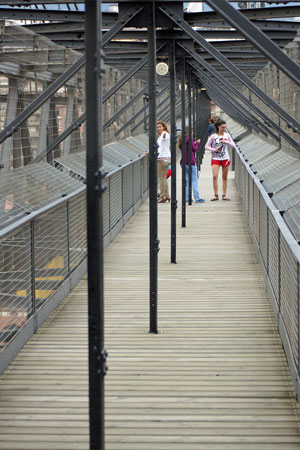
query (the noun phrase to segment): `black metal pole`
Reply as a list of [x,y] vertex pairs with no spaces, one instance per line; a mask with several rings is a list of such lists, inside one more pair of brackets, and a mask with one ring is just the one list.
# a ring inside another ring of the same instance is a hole
[[87,236],[88,258],[88,301],[89,355],[89,405],[90,427],[90,450],[104,450],[104,378],[106,371],[106,352],[104,348],[104,315],[103,300],[104,296],[103,281],[103,247],[102,208],[103,176],[102,164],[101,77],[101,56],[99,50],[101,46],[101,31],[100,0],[85,0],[85,26],[86,32],[85,36],[86,48],[86,112],[87,116],[86,131],[87,161]]
[[176,143],[177,139],[176,132],[176,89],[175,82],[176,84],[175,61],[175,39],[170,42],[170,100],[171,122],[171,263],[176,263],[176,211],[177,207],[176,190]]
[[193,92],[192,105],[193,123],[193,132],[192,137],[193,135],[193,140],[196,140],[196,80],[194,76],[192,80]]
[[157,333],[157,289],[158,267],[158,253],[159,249],[158,232],[157,197],[157,151],[156,124],[157,120],[156,115],[156,92],[157,88],[156,75],[156,41],[155,18],[155,3],[154,1],[148,5],[147,18],[148,16],[148,58],[149,56],[148,69],[149,101],[149,209],[149,224],[150,228],[149,239],[150,265],[150,333]]
[[188,101],[188,119],[189,131],[188,138],[189,136],[188,155],[189,177],[188,181],[189,193],[189,205],[192,205],[192,159],[191,161],[192,155],[192,106],[191,85],[191,71],[189,68],[188,73],[187,81]]
[[186,146],[185,142],[186,138],[185,127],[185,85],[185,58],[182,58],[181,82],[181,114],[182,142],[181,146],[182,160],[182,227],[186,227],[186,196],[185,192],[186,188]]

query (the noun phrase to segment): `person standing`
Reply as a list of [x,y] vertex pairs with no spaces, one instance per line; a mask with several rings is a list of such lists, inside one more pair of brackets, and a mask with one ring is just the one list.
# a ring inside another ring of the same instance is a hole
[[236,150],[237,148],[235,143],[230,135],[226,130],[226,122],[223,120],[218,120],[215,124],[215,133],[210,136],[205,146],[205,149],[211,152],[212,156],[211,163],[212,167],[213,181],[214,196],[211,201],[219,200],[218,187],[218,178],[220,165],[222,168],[222,200],[231,200],[226,196],[227,190],[227,180],[230,163],[230,157],[228,151],[228,146],[229,146]]
[[215,130],[215,127],[214,120],[215,119],[211,118],[209,120],[208,132],[208,136],[212,136],[210,135],[214,134]]
[[158,149],[158,171],[160,186],[160,196],[157,203],[163,203],[170,200],[169,192],[168,188],[167,173],[171,160],[170,143],[170,135],[168,127],[166,123],[158,120],[157,125],[157,131],[158,137],[157,141]]
[[[192,141],[192,152],[191,156],[192,168],[192,187],[195,203],[202,203],[206,200],[200,197],[198,187],[198,174],[195,156],[199,146],[200,140],[199,138],[196,142]],[[189,127],[187,126],[185,127],[186,133],[185,143],[186,159],[186,182],[185,197],[185,201],[188,202],[189,200]],[[180,134],[178,140],[178,148],[182,151],[182,134]],[[182,164],[182,158],[179,163]]]

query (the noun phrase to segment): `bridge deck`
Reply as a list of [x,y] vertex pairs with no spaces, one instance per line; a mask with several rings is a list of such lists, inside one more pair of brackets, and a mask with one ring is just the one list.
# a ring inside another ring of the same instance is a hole
[[[299,412],[280,339],[242,212],[241,204],[233,180],[229,179],[229,193],[233,201],[208,202],[187,207],[187,229],[181,229],[180,212],[178,208],[177,264],[170,264],[170,204],[159,204],[160,251],[159,258],[159,335],[148,334],[148,203],[144,204],[105,252],[106,344],[109,355],[109,370],[106,380],[106,450],[289,450],[300,449]],[[4,374],[0,386],[0,449],[45,450],[88,449],[87,322],[87,303],[86,280],[82,280],[61,306],[30,341]],[[200,193],[208,200],[212,194],[209,157],[205,157],[200,181]]]

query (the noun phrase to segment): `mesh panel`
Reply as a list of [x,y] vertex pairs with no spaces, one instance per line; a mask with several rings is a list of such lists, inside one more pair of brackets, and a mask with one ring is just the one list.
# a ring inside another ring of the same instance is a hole
[[249,200],[248,209],[248,214],[250,222],[253,226],[253,212],[254,208],[253,201],[253,180],[248,174],[248,185],[249,191],[248,196]]
[[290,341],[294,358],[298,368],[298,300],[299,302],[298,294],[297,269],[298,271],[297,261],[283,237],[281,235],[281,262],[280,266],[281,272],[281,312]]
[[136,203],[141,197],[141,165],[140,161],[137,161],[134,165],[134,183],[133,187],[134,203]]
[[243,195],[245,210],[247,213],[248,215],[249,207],[249,190],[248,186],[249,182],[249,176],[247,171],[245,167],[243,169],[243,176],[244,184],[243,182],[244,187],[243,191],[244,195]]
[[149,185],[148,180],[148,158],[144,158],[142,161],[142,174],[143,180],[142,178],[143,193],[145,193],[148,189]]
[[268,272],[270,280],[275,296],[278,306],[280,301],[279,294],[279,259],[278,236],[278,227],[271,213],[269,215],[269,226],[268,257],[268,267],[269,271]]
[[300,179],[281,190],[272,197],[272,200],[275,205],[279,210],[283,211],[295,205],[300,202]]
[[254,196],[253,213],[253,227],[256,238],[258,243],[260,242],[259,228],[260,222],[260,196],[259,191],[257,187],[253,181],[253,192]]
[[123,186],[122,190],[123,200],[123,213],[125,214],[133,205],[133,175],[134,171],[133,169],[133,165],[132,165],[125,167],[123,170]]
[[267,271],[268,273],[268,208],[262,196],[259,193],[260,197],[259,210],[260,211],[259,216],[259,237],[260,249],[264,264]]
[[294,236],[297,241],[300,241],[300,204],[298,204],[286,211],[283,216],[290,230]]
[[110,179],[110,228],[111,230],[122,217],[122,194],[121,190],[122,188],[122,183],[121,172],[119,171],[113,175]]
[[253,165],[252,170],[257,173],[257,177],[261,180],[264,180],[272,176],[275,170],[279,170],[285,168],[289,164],[291,164],[296,161],[294,158],[282,151],[278,151],[269,155]]
[[53,209],[49,212],[38,218],[35,223],[35,236],[34,245],[36,285],[36,295],[37,307],[41,306],[54,292],[57,287],[64,281],[68,273],[68,250],[67,227],[67,211],[66,204]]
[[106,179],[106,184],[107,188],[103,194],[102,194],[103,214],[103,232],[104,236],[108,234],[110,229],[110,216],[109,212],[110,192],[110,178]]
[[69,246],[70,270],[76,269],[87,254],[87,246],[86,209],[86,193],[84,190],[80,195],[73,199],[69,200]]
[[281,168],[277,171],[273,171],[272,176],[265,178],[264,183],[263,182],[264,187],[268,193],[274,193],[294,182],[300,179],[300,160],[294,163]]
[[28,224],[20,229],[0,240],[0,335],[0,349],[8,342],[25,322],[32,312],[31,277],[31,226]]

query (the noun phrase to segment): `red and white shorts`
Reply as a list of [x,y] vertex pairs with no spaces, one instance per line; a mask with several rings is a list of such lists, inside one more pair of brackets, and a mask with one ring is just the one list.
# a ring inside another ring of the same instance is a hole
[[224,160],[220,160],[212,159],[211,161],[211,165],[216,165],[224,167],[229,167],[230,165],[230,160],[228,159]]

